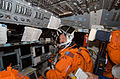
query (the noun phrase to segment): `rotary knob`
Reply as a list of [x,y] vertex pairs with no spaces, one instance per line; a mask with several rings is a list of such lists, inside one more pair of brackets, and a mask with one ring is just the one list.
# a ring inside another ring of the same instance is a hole
[[17,22],[18,20],[17,16],[16,15],[14,18]]
[[4,16],[1,12],[0,14],[0,18],[2,18]]
[[21,21],[25,21],[25,19],[23,18],[21,18]]

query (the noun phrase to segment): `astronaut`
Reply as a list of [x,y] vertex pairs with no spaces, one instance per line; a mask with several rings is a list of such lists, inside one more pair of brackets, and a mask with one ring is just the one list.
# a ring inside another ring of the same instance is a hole
[[[44,71],[44,75],[45,75],[47,79],[62,79],[73,78],[71,79],[75,78],[75,74],[79,67],[80,68],[84,71],[87,72],[93,72],[93,62],[89,54],[89,52],[86,48],[82,47],[77,47],[77,45],[71,40],[74,38],[74,34],[75,30],[73,27],[67,26],[63,26],[59,28],[60,33],[59,38],[59,48],[60,46],[59,54],[61,55],[56,64],[55,63],[55,68],[53,69],[48,69]],[[79,39],[78,41],[80,41]]]
[[89,36],[89,40],[92,41],[98,39],[96,40],[104,41],[108,41],[107,48],[106,47],[107,53],[106,52],[107,56],[107,63],[105,69],[103,73],[103,77],[102,75],[95,75],[89,72],[86,74],[88,74],[88,78],[86,79],[109,79],[113,78],[120,79],[120,30],[112,31],[113,32],[108,32],[100,30],[96,31],[98,30],[92,29]]

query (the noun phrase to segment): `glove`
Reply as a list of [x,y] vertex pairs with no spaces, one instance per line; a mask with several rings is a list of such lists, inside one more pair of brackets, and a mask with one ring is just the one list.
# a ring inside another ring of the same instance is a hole
[[120,64],[118,65],[116,65],[112,67],[112,75],[116,78],[120,79]]
[[42,75],[45,79],[46,77],[46,73],[52,68],[48,67],[44,69],[42,73]]

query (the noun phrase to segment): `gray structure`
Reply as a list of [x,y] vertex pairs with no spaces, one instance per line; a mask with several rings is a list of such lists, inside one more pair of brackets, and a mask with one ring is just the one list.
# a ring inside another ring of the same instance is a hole
[[114,10],[114,9],[110,11],[104,10],[103,11],[100,24],[106,26],[112,27],[116,27],[120,26],[120,10]]
[[90,14],[86,13],[82,14],[84,15],[76,15],[69,17],[61,18],[62,25],[68,25],[76,27],[80,28],[79,27],[85,28],[89,28],[90,18]]
[[91,12],[90,15],[90,26],[93,25],[102,25],[108,27],[116,27],[120,26],[120,10],[114,10],[114,9],[110,11],[103,9],[96,11],[96,14],[95,12]]
[[52,13],[49,12],[40,8],[36,7],[32,7],[30,3],[25,2],[17,0],[18,1],[14,0],[0,0],[0,22],[7,23],[22,25],[27,25],[37,27],[47,27],[47,25],[51,16]]
[[115,10],[113,9],[110,11],[104,9],[98,10],[95,12],[93,11],[89,13],[91,14],[85,13],[82,15],[78,15],[74,16],[76,15],[72,16],[63,18],[61,18],[62,22],[62,25],[68,25],[77,27],[86,28],[90,29],[91,27],[91,25],[102,25],[108,27],[116,27],[120,26],[120,10]]

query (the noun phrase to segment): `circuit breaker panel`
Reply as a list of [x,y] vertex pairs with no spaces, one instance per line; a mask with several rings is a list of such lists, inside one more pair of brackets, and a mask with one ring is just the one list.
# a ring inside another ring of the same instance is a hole
[[13,0],[0,0],[0,22],[7,23],[17,24],[20,25],[18,24],[23,25],[27,25],[37,27],[42,27],[40,28],[44,27],[48,27],[47,26],[49,22],[49,18],[50,19],[52,13],[49,12],[40,8],[36,7],[32,7],[30,3],[25,2],[16,0],[15,1]]

